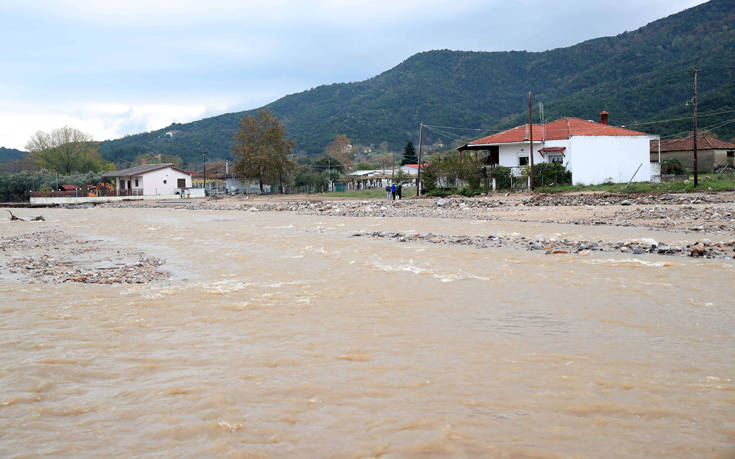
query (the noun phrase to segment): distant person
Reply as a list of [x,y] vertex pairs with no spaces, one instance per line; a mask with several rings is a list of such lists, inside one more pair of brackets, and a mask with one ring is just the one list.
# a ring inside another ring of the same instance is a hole
[[397,192],[398,198],[400,201],[402,198],[402,184],[399,184],[397,188]]
[[387,194],[387,200],[390,201],[391,199],[391,187],[386,185],[385,190]]
[[391,191],[392,199],[395,200],[396,198],[397,188],[395,184],[395,183],[391,185]]

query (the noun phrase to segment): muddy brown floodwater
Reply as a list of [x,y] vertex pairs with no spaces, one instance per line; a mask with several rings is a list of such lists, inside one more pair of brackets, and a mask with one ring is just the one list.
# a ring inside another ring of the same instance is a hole
[[[0,456],[147,457],[361,457],[365,456],[640,457],[732,457],[735,452],[735,309],[732,290],[735,267],[732,261],[624,254],[552,255],[515,249],[456,246],[353,237],[354,232],[386,231],[481,235],[485,234],[620,240],[645,238],[687,241],[692,236],[629,228],[417,218],[325,217],[278,213],[133,208],[43,210],[46,222],[1,222],[0,236],[8,238],[37,231],[61,231],[76,240],[90,240],[111,254],[130,253],[162,261],[168,278],[144,283],[104,284],[36,279],[7,271],[12,257],[31,256],[33,251],[8,248],[0,262]],[[95,263],[104,263],[104,253],[95,252]]]

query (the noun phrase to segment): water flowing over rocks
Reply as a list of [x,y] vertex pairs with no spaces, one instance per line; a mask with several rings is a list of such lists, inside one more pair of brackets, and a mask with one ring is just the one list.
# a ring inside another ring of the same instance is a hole
[[375,239],[385,239],[397,242],[422,242],[434,244],[471,246],[477,248],[508,248],[523,249],[531,251],[543,251],[546,255],[569,254],[587,255],[591,252],[607,252],[620,253],[687,256],[722,259],[735,258],[735,240],[721,243],[714,243],[706,240],[685,247],[669,245],[654,241],[639,241],[635,240],[626,242],[586,241],[564,239],[560,240],[530,238],[522,236],[507,236],[495,235],[481,236],[459,235],[436,235],[431,233],[370,232],[368,233],[354,233],[352,237],[367,237]]
[[115,248],[105,241],[77,239],[65,232],[56,230],[30,232],[10,237],[0,238],[0,257],[3,261],[3,271],[25,282],[61,283],[70,282],[104,284],[140,284],[168,278],[170,274],[158,268],[165,263],[163,259],[147,256],[140,250]]

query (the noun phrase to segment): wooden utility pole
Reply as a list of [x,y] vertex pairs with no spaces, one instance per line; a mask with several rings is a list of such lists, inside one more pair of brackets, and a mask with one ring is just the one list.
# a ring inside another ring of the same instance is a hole
[[206,197],[206,152],[204,152],[202,153],[203,159],[203,186],[205,195]]
[[422,150],[423,128],[423,124],[421,121],[420,126],[419,148],[418,151],[418,163],[417,186],[417,196],[421,195],[422,187],[421,182],[422,160]]
[[528,100],[529,106],[529,135],[530,155],[529,153],[530,161],[530,190],[533,191],[535,187],[534,178],[534,164],[533,141],[533,129],[532,102],[532,92],[529,91],[529,96]]
[[696,188],[698,185],[698,161],[697,157],[698,153],[697,112],[697,78],[698,70],[695,66],[693,69],[693,93],[694,91],[693,100],[693,158],[694,180],[694,187]]

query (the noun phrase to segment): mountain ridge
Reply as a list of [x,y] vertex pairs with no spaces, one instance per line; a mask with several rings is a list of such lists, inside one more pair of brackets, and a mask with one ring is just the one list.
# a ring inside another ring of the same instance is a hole
[[[684,116],[691,111],[684,103],[691,98],[691,68],[695,65],[705,68],[721,68],[735,61],[735,0],[713,0],[615,36],[595,38],[568,47],[536,52],[522,51],[493,52],[434,50],[414,54],[398,65],[363,81],[323,85],[283,97],[264,106],[280,116],[289,137],[296,141],[295,151],[316,156],[336,134],[346,134],[355,144],[375,146],[386,141],[392,149],[399,150],[409,139],[417,143],[419,122],[491,131],[511,126],[527,118],[527,93],[532,89],[535,101],[544,102],[548,120],[566,115],[595,120],[601,110],[608,110],[613,124],[628,124]],[[105,158],[124,165],[138,154],[149,152],[179,155],[188,163],[197,163],[205,150],[211,158],[230,158],[229,150],[239,118],[258,109],[224,114],[184,124],[175,123],[163,129],[103,142],[99,148]],[[700,73],[701,111],[735,108],[733,71],[712,71]],[[687,131],[688,123],[683,122],[664,125],[647,125],[647,132],[668,135]],[[427,132],[428,142],[439,141],[440,135]],[[735,136],[735,130],[725,127],[720,135]]]

